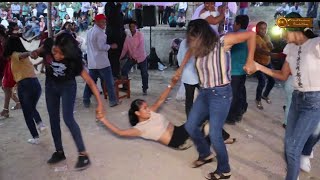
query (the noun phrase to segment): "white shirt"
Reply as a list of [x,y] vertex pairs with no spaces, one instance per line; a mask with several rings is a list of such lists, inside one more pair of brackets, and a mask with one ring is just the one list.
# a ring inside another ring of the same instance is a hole
[[35,7],[33,10],[32,8],[32,12],[33,16],[35,16],[36,18],[37,14],[37,9]]
[[87,47],[88,68],[89,69],[102,69],[110,66],[110,62],[108,58],[108,50],[110,49],[110,45],[107,44],[107,36],[104,31],[104,30],[99,27],[95,25],[90,29],[89,29],[87,33],[87,37],[86,41]]
[[81,12],[86,12],[91,8],[90,3],[91,2],[82,2]]
[[[219,30],[218,32],[219,27],[219,23],[215,24],[217,25],[210,24],[211,28],[214,30],[215,30],[216,33],[219,34]],[[211,16],[216,17],[220,15],[221,14],[217,11],[211,11],[210,14]],[[205,18],[209,17],[207,13],[205,12],[201,14],[200,17],[202,19],[207,19]]]
[[185,11],[186,11],[188,3],[187,5],[187,2],[179,2],[179,10],[182,9]]
[[301,16],[302,14],[302,9],[298,6],[297,10],[295,6],[292,6],[289,11],[289,14],[291,12],[295,12],[300,14]]
[[[283,53],[287,55],[286,60],[289,64],[292,75],[294,79],[293,85],[295,90],[298,90],[302,92],[320,91],[320,80],[319,76],[320,68],[320,37],[315,37],[317,38],[310,39],[300,46],[298,46],[292,43],[286,45],[283,51]],[[297,76],[298,68],[300,68],[301,86],[299,86],[299,76]],[[301,47],[300,60],[300,66],[298,62],[299,47]]]
[[20,12],[20,5],[18,4],[12,4],[11,7],[11,12],[14,14],[19,14]]
[[151,111],[151,116],[148,120],[141,122],[140,122],[133,127],[134,128],[138,129],[141,133],[141,135],[140,136],[145,139],[155,140],[156,141],[160,139],[163,134],[166,130],[169,124],[169,120],[168,122],[161,114],[157,113]]
[[98,14],[104,14],[104,6],[100,7],[98,7]]
[[[191,85],[195,85],[199,83],[199,80],[196,68],[195,67],[195,59],[193,55],[185,66],[182,73],[181,80],[184,83]],[[186,53],[188,49],[186,41],[186,39],[184,39],[180,44],[179,50],[177,56],[177,58],[179,66],[180,66]]]

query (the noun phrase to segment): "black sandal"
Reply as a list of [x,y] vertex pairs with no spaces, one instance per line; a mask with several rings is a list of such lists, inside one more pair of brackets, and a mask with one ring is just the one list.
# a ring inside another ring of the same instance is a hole
[[223,142],[226,144],[232,144],[236,142],[236,138],[230,138],[226,140]]
[[201,159],[199,158],[191,164],[192,169],[193,168],[197,168],[205,164],[212,162],[214,159],[216,157],[212,155],[214,154],[211,154],[205,158]]
[[213,172],[209,173],[206,177],[206,179],[211,180],[227,179],[229,179],[231,176],[231,172],[225,173],[219,173],[215,171],[216,172]]

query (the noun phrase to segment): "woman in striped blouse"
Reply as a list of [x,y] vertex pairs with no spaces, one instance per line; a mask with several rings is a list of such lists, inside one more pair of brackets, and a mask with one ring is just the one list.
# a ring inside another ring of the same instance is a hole
[[199,94],[191,110],[187,121],[185,127],[197,148],[199,155],[199,159],[204,159],[211,155],[210,148],[201,131],[200,126],[203,122],[205,116],[210,116],[209,121],[210,129],[209,133],[210,139],[217,156],[217,163],[218,163],[216,171],[210,173],[205,177],[208,179],[229,179],[231,175],[227,151],[222,136],[222,129],[228,114],[232,99],[232,89],[230,84],[231,78],[231,58],[229,50],[235,44],[247,41],[248,47],[248,58],[245,66],[249,74],[255,69],[253,59],[255,48],[255,32],[244,32],[230,33],[221,37],[212,29],[207,21],[202,19],[197,19],[190,22],[187,29],[187,43],[189,48],[180,67],[175,74],[174,78],[179,79],[184,66],[188,61],[192,55],[195,56],[196,61],[195,65],[197,70],[200,82],[200,89]]

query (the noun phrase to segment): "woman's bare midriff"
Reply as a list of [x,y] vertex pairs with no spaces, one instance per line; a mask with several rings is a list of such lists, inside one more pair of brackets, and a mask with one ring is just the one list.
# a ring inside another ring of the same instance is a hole
[[158,141],[159,142],[165,145],[168,145],[170,142],[173,134],[174,126],[172,123],[169,123],[167,128],[166,130],[162,135]]

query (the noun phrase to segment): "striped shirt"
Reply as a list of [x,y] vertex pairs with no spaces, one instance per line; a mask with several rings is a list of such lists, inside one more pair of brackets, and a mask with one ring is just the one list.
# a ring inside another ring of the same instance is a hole
[[225,51],[223,47],[224,40],[224,36],[220,37],[220,42],[217,43],[213,51],[211,51],[208,55],[204,57],[200,57],[196,58],[196,67],[197,69],[200,82],[200,86],[203,88],[212,88],[218,86],[222,86],[230,83],[231,79],[231,56],[230,51]]

